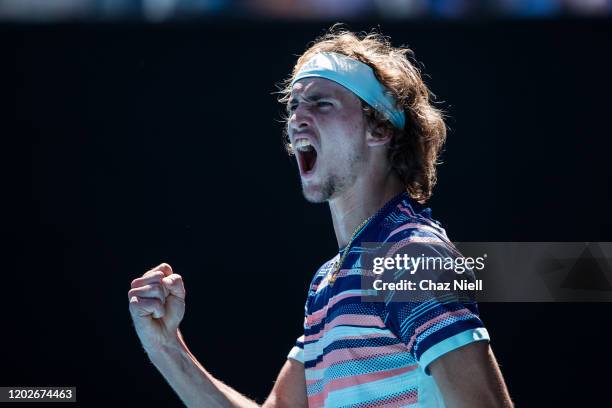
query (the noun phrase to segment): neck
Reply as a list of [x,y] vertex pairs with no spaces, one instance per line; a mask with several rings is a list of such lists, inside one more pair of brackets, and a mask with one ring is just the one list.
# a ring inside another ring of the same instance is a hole
[[339,196],[329,200],[329,204],[335,233],[339,247],[343,247],[348,244],[356,228],[367,219],[376,213],[386,203],[405,189],[399,178],[394,172],[390,172],[383,180],[359,180]]

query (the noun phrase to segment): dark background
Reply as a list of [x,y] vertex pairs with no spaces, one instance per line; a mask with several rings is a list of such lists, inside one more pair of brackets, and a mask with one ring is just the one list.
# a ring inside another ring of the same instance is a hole
[[[131,280],[165,260],[186,280],[188,309],[182,330],[192,351],[215,376],[262,402],[301,328],[307,286],[317,267],[337,250],[327,207],[304,202],[295,166],[280,143],[282,107],[275,102],[275,85],[289,73],[296,56],[330,24],[201,20],[187,23],[136,24],[1,25],[0,32],[2,199],[4,205],[0,385],[77,385],[79,406],[181,406],[178,399],[147,359],[130,324],[127,294]],[[395,45],[409,44],[426,67],[427,81],[449,115],[450,132],[435,194],[429,204],[454,241],[612,241],[609,103],[612,67],[609,49],[612,26],[608,20],[474,21],[461,23],[428,21],[379,25]],[[612,304],[481,304],[481,312],[513,398],[519,407],[562,406],[604,406],[608,405]],[[355,31],[378,26],[374,21],[349,25]]]

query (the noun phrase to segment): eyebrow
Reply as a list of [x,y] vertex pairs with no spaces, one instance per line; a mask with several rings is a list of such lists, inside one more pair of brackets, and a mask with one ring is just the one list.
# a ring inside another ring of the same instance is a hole
[[[315,102],[322,99],[331,97],[331,95],[326,95],[319,93],[314,93],[311,95],[301,97],[305,100],[309,102]],[[288,102],[289,106],[295,102],[296,98],[293,96],[291,96]]]

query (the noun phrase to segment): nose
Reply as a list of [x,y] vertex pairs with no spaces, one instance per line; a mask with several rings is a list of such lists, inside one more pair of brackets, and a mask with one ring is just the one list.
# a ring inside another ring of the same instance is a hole
[[301,131],[308,128],[312,126],[312,118],[309,111],[308,107],[304,103],[300,103],[291,114],[289,120],[289,131]]

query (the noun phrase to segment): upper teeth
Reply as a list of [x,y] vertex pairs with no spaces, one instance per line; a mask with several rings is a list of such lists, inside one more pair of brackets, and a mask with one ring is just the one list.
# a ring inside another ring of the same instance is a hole
[[294,146],[296,149],[301,150],[305,150],[311,147],[312,146],[309,140],[307,139],[303,139],[303,138],[295,141]]

